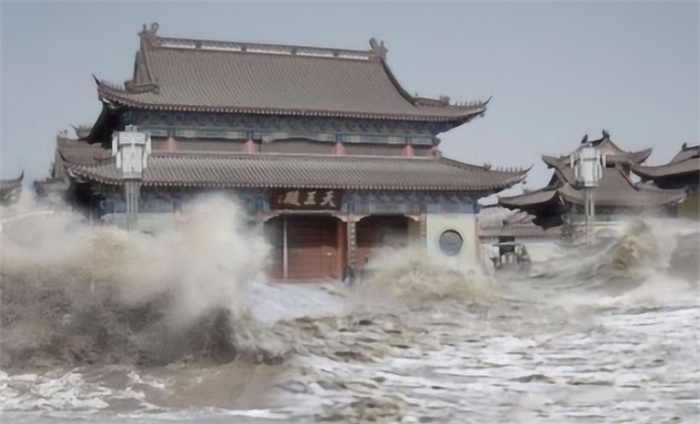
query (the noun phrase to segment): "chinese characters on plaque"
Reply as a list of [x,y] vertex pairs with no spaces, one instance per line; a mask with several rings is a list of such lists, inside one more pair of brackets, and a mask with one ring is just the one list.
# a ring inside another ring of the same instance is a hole
[[297,209],[320,210],[336,210],[340,209],[341,203],[341,192],[337,190],[329,190],[323,189],[313,190],[291,189],[274,193],[271,199],[270,204],[271,209]]

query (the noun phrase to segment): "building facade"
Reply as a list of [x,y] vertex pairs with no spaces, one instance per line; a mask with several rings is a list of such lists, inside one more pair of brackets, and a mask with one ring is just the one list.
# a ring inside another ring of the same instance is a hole
[[92,216],[122,221],[126,207],[120,173],[110,153],[97,148],[111,149],[113,134],[133,125],[150,136],[153,150],[140,183],[139,227],[171,225],[196,196],[209,192],[224,192],[240,200],[252,222],[261,223],[273,247],[272,276],[287,279],[338,278],[348,269],[361,270],[366,261],[382,249],[418,245],[461,261],[474,262],[478,256],[476,229],[477,200],[523,181],[526,170],[494,170],[441,157],[438,135],[485,114],[487,102],[453,103],[447,98],[432,99],[408,95],[386,64],[386,47],[372,39],[368,51],[159,37],[157,23],[139,33],[140,43],[132,77],[122,87],[96,80],[102,112],[92,127],[76,129],[78,140],[59,139],[56,160],[71,183],[71,197]]

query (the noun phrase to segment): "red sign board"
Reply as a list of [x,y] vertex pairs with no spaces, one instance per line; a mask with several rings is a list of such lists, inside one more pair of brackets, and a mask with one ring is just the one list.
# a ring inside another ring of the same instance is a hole
[[340,210],[342,197],[340,191],[336,190],[311,190],[291,189],[273,193],[270,202],[270,208],[274,210]]

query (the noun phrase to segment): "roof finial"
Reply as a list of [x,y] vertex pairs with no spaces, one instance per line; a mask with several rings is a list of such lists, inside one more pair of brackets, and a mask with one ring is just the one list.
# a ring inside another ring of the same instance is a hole
[[609,139],[610,137],[610,135],[608,131],[604,129],[603,128],[602,133],[604,139]]
[[585,134],[581,142],[581,144],[587,144],[588,140],[588,136],[589,135]]
[[682,145],[682,150],[687,150],[688,146],[688,143],[686,142],[685,141]]
[[371,52],[374,58],[378,58],[382,60],[386,60],[386,54],[389,50],[384,46],[384,42],[382,41],[378,43],[375,38],[371,38],[369,42],[371,48]]
[[148,29],[146,24],[143,24],[143,26],[142,30],[139,34],[140,37],[142,37],[146,38],[150,40],[154,39],[159,28],[159,24],[157,22],[153,22]]

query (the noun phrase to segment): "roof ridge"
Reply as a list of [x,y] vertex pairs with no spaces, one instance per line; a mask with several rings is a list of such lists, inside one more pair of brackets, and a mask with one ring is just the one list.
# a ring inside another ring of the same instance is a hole
[[378,44],[373,37],[370,41],[371,48],[367,50],[296,45],[250,42],[243,42],[177,37],[164,37],[156,35],[160,24],[153,22],[148,29],[144,23],[143,30],[138,34],[148,47],[181,50],[189,50],[223,52],[250,53],[297,56],[322,57],[357,60],[364,61],[384,59],[387,51],[382,42]]
[[427,156],[414,156],[410,157],[397,155],[396,156],[376,155],[353,155],[347,154],[343,155],[333,154],[290,153],[270,152],[257,152],[253,153],[230,151],[185,150],[168,151],[160,150],[156,150],[152,152],[151,157],[222,157],[241,157],[247,158],[251,157],[260,158],[307,158],[311,159],[322,158],[350,159],[373,160],[394,160],[417,161],[438,161],[439,157]]

